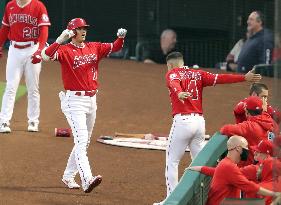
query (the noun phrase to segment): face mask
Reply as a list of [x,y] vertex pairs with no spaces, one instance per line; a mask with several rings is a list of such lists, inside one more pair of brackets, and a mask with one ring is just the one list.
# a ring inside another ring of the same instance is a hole
[[249,152],[247,149],[243,148],[242,149],[242,153],[240,155],[241,161],[247,161],[248,156]]

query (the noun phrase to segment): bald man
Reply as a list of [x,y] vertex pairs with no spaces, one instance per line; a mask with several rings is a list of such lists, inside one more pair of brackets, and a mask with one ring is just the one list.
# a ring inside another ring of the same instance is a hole
[[177,35],[175,31],[171,29],[166,29],[161,33],[160,40],[160,46],[150,45],[150,47],[149,49],[144,51],[143,58],[143,62],[146,63],[152,63],[165,64],[167,55],[176,50],[175,48],[176,46],[177,39]]
[[[206,205],[218,205],[226,198],[240,198],[240,190],[247,192],[254,192],[260,195],[278,197],[281,193],[268,190],[261,187],[257,184],[253,182],[248,180],[242,173],[238,167],[237,164],[241,161],[247,160],[248,152],[248,143],[245,138],[240,136],[234,135],[227,140],[227,145],[228,153],[226,157],[221,161],[219,163],[215,170],[211,184]],[[191,167],[187,169],[197,171],[201,171],[202,166],[198,169],[200,167]]]

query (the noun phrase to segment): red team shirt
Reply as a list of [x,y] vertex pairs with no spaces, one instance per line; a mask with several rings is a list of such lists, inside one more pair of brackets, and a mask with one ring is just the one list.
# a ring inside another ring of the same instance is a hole
[[2,24],[10,28],[8,38],[13,41],[22,42],[32,41],[37,42],[39,35],[39,26],[49,26],[50,24],[48,16],[47,11],[43,3],[37,0],[33,0],[24,7],[22,8],[18,6],[16,0],[12,0],[7,4],[2,22]]
[[[172,105],[172,112],[173,116],[180,113],[183,114],[197,113],[201,114],[203,113],[202,106],[202,96],[203,88],[207,86],[213,86],[217,84],[233,83],[245,81],[244,75],[220,74],[214,74],[204,71],[200,70],[190,69],[187,67],[180,68],[174,68],[167,72],[166,77],[167,86],[170,92],[170,96]],[[178,92],[188,92],[192,94],[192,96],[185,100],[183,104],[178,98]]]
[[[235,135],[243,136],[248,142],[249,146],[254,146],[258,145],[261,140],[266,140],[270,139],[270,132],[272,132],[274,128],[274,122],[273,120],[268,113],[264,112],[260,115],[254,116],[249,116],[247,120],[241,123],[237,124],[227,124],[223,126],[220,130],[221,134],[229,136],[229,137]],[[254,158],[254,154],[250,149],[249,155],[247,161],[243,162],[241,161],[238,166],[245,166],[253,163]],[[273,133],[277,135],[279,133]]]
[[[256,165],[252,164],[242,168],[240,168],[241,173],[249,180],[256,183],[260,186],[269,190],[274,191],[280,191],[281,189],[281,182],[278,178],[280,175],[281,166],[281,162],[271,157],[269,157],[260,163]],[[257,195],[257,193],[255,189],[254,192],[250,191],[251,192],[245,192],[245,198],[265,198],[266,203],[264,204],[269,205],[270,205],[272,201],[272,197],[268,196],[263,196]],[[213,167],[202,166],[201,170],[201,174],[202,173],[208,176],[212,176],[213,177],[215,173],[217,168]],[[261,168],[261,172],[259,174],[259,168]],[[276,173],[275,177],[272,177],[275,175],[272,173]],[[239,195],[238,198],[240,198]],[[213,199],[208,199],[211,200]]]
[[201,172],[209,175],[213,175],[213,177],[208,195],[208,199],[206,205],[218,205],[222,202],[224,198],[240,198],[240,189],[246,192],[252,192],[257,193],[260,187],[260,186],[253,182],[248,180],[242,173],[236,164],[227,157],[221,161],[215,169],[211,167],[211,170],[207,170],[207,167],[202,167]]
[[122,48],[124,40],[123,38],[119,38],[113,43],[87,42],[82,47],[78,47],[71,43],[65,45],[61,45],[53,56],[51,60],[58,60],[61,64],[62,77],[65,90],[82,91],[89,91],[96,90],[98,86],[97,77],[98,79],[98,63],[102,58],[108,56],[112,52],[118,51]]

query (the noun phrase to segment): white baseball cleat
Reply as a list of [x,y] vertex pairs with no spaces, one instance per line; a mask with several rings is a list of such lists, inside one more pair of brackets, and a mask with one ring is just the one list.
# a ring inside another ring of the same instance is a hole
[[2,123],[0,127],[0,133],[11,133],[11,130],[7,123]]
[[84,186],[83,187],[85,193],[89,193],[102,182],[102,176],[98,175],[94,177]]
[[28,128],[28,132],[38,132],[39,131],[38,126],[38,124],[33,122],[31,122],[30,124],[29,122]]
[[62,182],[70,189],[79,189],[80,187],[75,181],[74,179],[66,180],[68,179],[62,179]]

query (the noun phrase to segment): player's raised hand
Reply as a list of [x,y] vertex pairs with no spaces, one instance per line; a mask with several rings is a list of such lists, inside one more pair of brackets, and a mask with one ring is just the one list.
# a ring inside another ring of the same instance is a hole
[[255,68],[253,68],[253,69],[249,71],[249,72],[245,74],[245,80],[249,82],[253,82],[255,83],[259,82],[262,78],[263,77],[259,74],[255,74]]
[[117,33],[117,37],[121,38],[125,38],[126,34],[127,34],[127,30],[125,29],[122,28],[118,29]]
[[57,43],[60,44],[64,43],[66,41],[75,35],[73,31],[71,30],[65,29],[67,30],[64,30],[61,34],[56,40]]
[[40,63],[42,60],[41,54],[41,50],[39,48],[31,57],[33,65],[34,64]]
[[4,48],[0,47],[0,59],[3,55],[3,49]]

